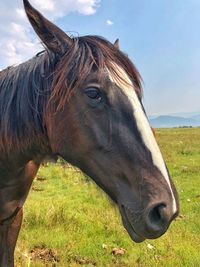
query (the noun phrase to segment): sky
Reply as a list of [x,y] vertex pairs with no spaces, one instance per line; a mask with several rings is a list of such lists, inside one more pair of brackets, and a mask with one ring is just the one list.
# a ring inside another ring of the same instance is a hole
[[[120,38],[120,49],[125,52],[134,63],[140,72],[143,79],[144,95],[143,102],[148,115],[154,115],[170,114],[182,112],[191,112],[200,111],[200,8],[200,0],[82,0],[29,0],[33,5],[65,31],[74,36],[92,34],[103,36],[112,42],[114,42],[116,38]],[[0,70],[10,65],[16,65],[32,57],[42,49],[40,42],[36,35],[31,28],[23,10],[22,0],[0,0]]]

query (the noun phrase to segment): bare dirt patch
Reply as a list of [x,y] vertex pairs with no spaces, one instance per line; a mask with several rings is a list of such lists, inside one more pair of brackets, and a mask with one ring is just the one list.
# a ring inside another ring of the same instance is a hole
[[36,180],[42,182],[48,180],[46,178],[38,175],[36,176]]
[[36,192],[40,192],[45,190],[44,189],[36,187],[37,186],[32,186],[32,190]]
[[77,255],[73,257],[73,260],[77,263],[81,265],[89,264],[95,266],[96,266],[96,261],[93,260],[87,257],[84,257],[82,256]]
[[50,249],[45,246],[35,246],[30,252],[31,260],[39,260],[45,263],[55,263],[55,264],[59,262],[59,258],[56,251],[52,249]]

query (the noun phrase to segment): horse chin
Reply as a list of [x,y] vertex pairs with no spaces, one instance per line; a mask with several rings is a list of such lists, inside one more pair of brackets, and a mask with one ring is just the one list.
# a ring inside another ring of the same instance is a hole
[[139,243],[143,242],[145,239],[145,238],[137,233],[136,232],[133,227],[129,220],[127,214],[126,216],[126,212],[124,208],[122,207],[120,210],[123,224],[129,235],[134,242]]

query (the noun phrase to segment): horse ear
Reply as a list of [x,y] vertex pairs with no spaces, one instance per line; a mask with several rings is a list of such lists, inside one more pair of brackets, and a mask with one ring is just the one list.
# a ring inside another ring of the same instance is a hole
[[116,39],[115,43],[114,41],[114,46],[118,49],[120,49],[119,40],[120,39]]
[[72,39],[59,28],[51,22],[45,18],[42,14],[32,7],[28,0],[23,0],[25,11],[30,22],[33,28],[42,41],[45,46],[51,51],[57,54],[62,54],[66,51],[66,47],[70,46],[72,43]]

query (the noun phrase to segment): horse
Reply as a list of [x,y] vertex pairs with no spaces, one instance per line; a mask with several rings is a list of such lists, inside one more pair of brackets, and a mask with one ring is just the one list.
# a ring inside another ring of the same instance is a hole
[[95,182],[113,201],[118,206],[123,224],[133,241],[138,242],[159,237],[164,234],[179,212],[179,206],[178,195],[148,121],[142,102],[142,82],[140,74],[127,55],[120,50],[118,41],[114,44],[101,37],[92,35],[76,37],[69,36],[35,9],[28,0],[23,0],[25,12],[33,28],[45,47],[43,51],[28,61],[16,66],[10,67],[0,72],[0,241],[0,267],[14,267],[14,252],[21,225],[23,213],[23,207],[33,180],[36,175],[40,165],[44,159],[59,157],[79,168]]

